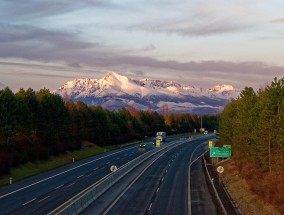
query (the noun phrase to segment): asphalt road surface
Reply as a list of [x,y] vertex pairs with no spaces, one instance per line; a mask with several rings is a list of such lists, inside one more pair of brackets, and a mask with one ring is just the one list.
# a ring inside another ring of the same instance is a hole
[[190,188],[191,196],[191,214],[195,215],[216,215],[218,214],[211,195],[209,195],[210,192],[207,185],[206,187],[206,178],[207,176],[203,174],[202,167],[202,161],[203,160],[199,159],[191,165],[191,169],[190,173],[191,175],[190,180],[191,178],[191,190]]
[[[201,165],[195,163],[196,159],[208,149],[208,140],[212,138],[212,136],[204,136],[196,140],[186,141],[181,145],[174,148],[164,154],[145,171],[142,175],[124,194],[108,211],[106,214],[121,214],[125,215],[130,214],[153,214],[157,215],[162,214],[191,214],[215,214],[215,207],[211,199],[210,193],[206,189],[207,184],[206,183]],[[95,202],[86,209],[82,214],[95,214],[99,205]],[[191,186],[189,187],[188,180],[191,180]],[[188,167],[194,162],[192,169]],[[200,194],[202,195],[196,195],[196,193]]]
[[[0,187],[0,214],[46,214],[89,186],[110,173],[110,166],[115,165],[119,167],[142,154],[145,150],[140,150],[137,145],[129,147],[114,152],[104,153],[104,154],[80,161],[71,164],[42,174],[19,181],[10,185]],[[152,150],[154,147],[149,146],[146,150]]]

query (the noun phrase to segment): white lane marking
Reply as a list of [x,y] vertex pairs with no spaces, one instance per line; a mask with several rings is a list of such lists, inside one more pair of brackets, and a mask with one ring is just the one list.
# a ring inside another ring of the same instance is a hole
[[46,196],[46,197],[38,201],[38,203],[39,203],[49,198],[51,196]]
[[98,168],[98,167],[92,170],[96,171]]
[[70,187],[76,183],[74,182],[72,183],[67,186],[66,187],[66,188]]
[[126,149],[121,151],[115,152],[111,154],[105,156],[88,162],[77,166],[62,172],[49,177],[34,183],[21,188],[13,191],[4,195],[0,196],[0,199],[4,197],[8,196],[12,194],[20,191],[33,186],[40,183],[48,180],[58,176],[64,174],[73,170],[89,164],[102,159],[119,153],[135,148],[137,147],[135,145],[134,147]]
[[152,203],[151,203],[148,209],[148,211],[150,211],[152,206]]
[[118,156],[117,160],[121,159],[119,158]]
[[106,165],[111,163],[109,162],[107,162]]
[[161,181],[165,180],[164,179],[163,177]]
[[33,199],[21,205],[23,205],[24,206],[36,200],[36,198]]
[[92,175],[92,173],[87,175],[85,176],[88,177]]
[[196,161],[205,153],[206,153],[206,151],[193,161],[192,160],[193,155],[197,149],[201,146],[203,146],[203,148],[206,142],[202,142],[202,143],[196,146],[194,150],[193,150],[191,155],[190,158],[188,169],[188,199],[187,197],[188,201],[188,214],[191,215],[192,215],[192,211],[191,210],[192,206],[191,202],[192,202],[191,194],[191,190],[190,186],[191,178],[190,173],[191,175],[191,165]]
[[55,190],[61,188],[59,187],[63,187],[65,185],[63,184],[61,185],[59,185],[59,186],[55,188]]
[[84,176],[85,175],[81,175],[76,178],[80,178]]
[[156,193],[159,191],[159,188],[157,188]]

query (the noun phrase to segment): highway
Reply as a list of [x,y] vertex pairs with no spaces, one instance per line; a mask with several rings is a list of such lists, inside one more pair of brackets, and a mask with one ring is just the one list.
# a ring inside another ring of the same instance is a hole
[[[94,157],[73,163],[69,165],[28,178],[6,186],[0,187],[0,214],[46,214],[54,209],[84,189],[110,173],[110,166],[115,165],[119,167],[144,153],[145,151],[138,148],[138,144],[137,145],[106,153]],[[147,150],[153,150],[155,147],[147,147]]]
[[[123,195],[118,197],[112,196],[116,188],[112,188],[108,197],[99,199],[89,206],[82,214],[141,214],[212,214],[216,214],[216,209],[209,193],[206,188],[207,186],[200,163],[194,161],[208,149],[208,140],[213,137],[207,135],[197,139],[189,141],[185,140],[183,144],[173,148],[165,153],[161,156],[130,186],[125,190]],[[99,208],[106,201],[110,202],[104,205],[110,205],[101,211]],[[191,187],[188,183],[189,179],[191,182]],[[143,166],[140,171],[145,170]],[[110,203],[115,201],[115,205]],[[191,163],[194,168],[191,169]],[[137,173],[132,174],[137,176]]]
[[[83,190],[110,173],[110,166],[115,165],[119,167],[148,151],[155,150],[151,143],[146,143],[146,149],[142,150],[136,145],[103,154],[67,165],[17,182],[6,186],[0,187],[0,214],[47,214]],[[188,167],[190,163],[204,152],[207,148],[207,143],[210,137],[205,136],[191,141],[186,140],[184,144],[174,148],[162,155],[138,180],[109,212],[111,214],[187,214],[188,210],[188,182],[187,184],[189,174]],[[89,215],[88,210],[92,210],[91,206],[84,213]],[[167,142],[178,139],[180,138],[170,138]]]

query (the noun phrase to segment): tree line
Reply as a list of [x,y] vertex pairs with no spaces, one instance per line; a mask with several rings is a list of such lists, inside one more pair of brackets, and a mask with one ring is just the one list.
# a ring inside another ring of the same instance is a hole
[[256,93],[251,87],[247,87],[243,90],[238,98],[227,105],[220,117],[220,144],[232,145],[233,158],[242,175],[248,182],[254,191],[265,200],[274,204],[284,213],[284,147],[283,143],[284,139],[284,77],[278,81],[276,77],[270,84],[265,87],[260,89]]
[[[57,95],[52,93],[47,89],[42,89],[36,92],[30,88],[26,90],[20,89],[17,93],[13,93],[8,87],[0,91],[0,175],[8,173],[11,168],[24,163],[40,160],[49,159],[51,155],[56,155],[71,150],[82,149],[82,141],[88,141],[100,146],[104,146],[118,144],[134,140],[142,140],[147,136],[154,136],[157,131],[165,131],[169,134],[191,132],[195,129],[199,130],[200,124],[200,116],[188,114],[178,114],[172,113],[163,115],[151,110],[143,111],[139,111],[134,108],[127,109],[123,108],[116,111],[110,111],[98,106],[88,106],[82,102],[77,102],[69,101]],[[218,116],[209,116],[203,116],[203,124],[207,129],[212,131],[218,127]]]

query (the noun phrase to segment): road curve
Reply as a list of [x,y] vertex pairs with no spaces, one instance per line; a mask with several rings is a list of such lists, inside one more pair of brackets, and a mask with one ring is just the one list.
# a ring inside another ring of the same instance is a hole
[[[107,209],[107,214],[178,214],[189,214],[188,207],[188,168],[192,161],[193,162],[208,149],[207,143],[212,137],[202,137],[196,140],[189,141],[185,140],[184,144],[176,147],[167,152],[163,155],[150,166],[117,201],[112,207]],[[196,175],[195,170],[190,173],[192,182],[191,185],[191,189],[199,189],[199,187],[207,186],[205,181],[199,179],[201,174]],[[99,205],[108,200],[99,200],[84,210],[82,214],[97,214]],[[214,203],[210,202],[202,202],[202,207]],[[202,169],[197,166],[197,171],[202,172]],[[110,193],[108,199],[112,198]],[[208,192],[204,195],[210,195]],[[197,201],[194,197],[195,203]],[[191,204],[195,207],[197,205]],[[210,205],[209,208],[214,207]],[[136,175],[137,173],[132,173]]]

